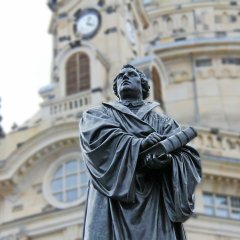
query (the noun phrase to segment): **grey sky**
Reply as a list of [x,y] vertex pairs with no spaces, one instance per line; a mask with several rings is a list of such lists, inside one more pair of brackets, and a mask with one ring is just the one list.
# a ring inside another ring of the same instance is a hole
[[3,117],[2,127],[8,132],[13,123],[21,124],[30,117],[38,110],[41,99],[38,95],[38,89],[42,86],[46,85],[50,80],[50,72],[52,53],[52,46],[51,35],[47,33],[50,20],[51,13],[46,4],[46,0],[35,1],[31,0],[25,0],[23,1],[2,1],[0,13],[0,27],[1,31],[0,50],[0,96],[2,100],[0,113]]

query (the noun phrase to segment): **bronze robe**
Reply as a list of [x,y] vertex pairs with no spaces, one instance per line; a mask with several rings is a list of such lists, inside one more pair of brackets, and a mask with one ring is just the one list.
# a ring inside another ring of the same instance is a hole
[[188,146],[182,148],[172,154],[173,160],[169,168],[158,170],[139,168],[137,164],[142,139],[154,131],[166,137],[181,131],[179,125],[172,119],[164,115],[156,113],[153,109],[159,104],[146,102],[135,115],[128,108],[117,102],[103,103],[103,106],[90,109],[84,113],[80,123],[80,138],[84,161],[88,172],[90,180],[85,218],[83,239],[94,240],[137,240],[141,239],[148,240],[179,240],[186,239],[182,223],[190,217],[194,208],[194,191],[201,178],[201,170],[200,159],[197,151]]

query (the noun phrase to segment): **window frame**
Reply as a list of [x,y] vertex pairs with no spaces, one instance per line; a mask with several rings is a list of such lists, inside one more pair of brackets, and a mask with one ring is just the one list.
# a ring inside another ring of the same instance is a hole
[[[237,207],[232,206],[233,199],[238,199],[240,204],[240,198],[239,196],[235,196],[217,193],[205,192],[203,192],[203,213],[208,216],[212,216],[221,218],[237,220],[238,222],[240,219],[240,217],[238,218],[233,217],[232,214],[233,211],[238,211],[240,214],[240,205]],[[227,200],[226,205],[222,205],[217,203],[220,197],[223,197]],[[205,203],[204,196],[206,196],[206,195],[210,196],[212,200],[212,202],[211,204]],[[227,210],[227,216],[221,216],[218,214],[218,210]],[[204,210],[207,208],[213,209],[212,210],[213,214],[209,214]]]
[[[80,93],[80,92],[87,91],[91,89],[91,65],[90,56],[86,53],[82,51],[78,51],[73,53],[69,56],[68,57],[65,63],[65,96],[69,96]],[[83,61],[82,58],[86,58]]]
[[198,68],[206,67],[210,67],[214,64],[213,63],[211,58],[198,58],[196,59],[195,60],[195,67]]
[[[43,186],[43,193],[46,200],[54,207],[62,209],[71,207],[76,206],[86,201],[87,195],[88,194],[85,194],[76,200],[71,202],[62,202],[57,200],[52,191],[52,189],[51,184],[53,179],[57,179],[53,176],[59,168],[68,162],[72,160],[78,160],[83,161],[80,153],[78,152],[74,152],[65,155],[61,157],[52,163],[48,169],[44,177]],[[87,193],[88,183],[85,184],[80,188],[82,189],[86,188]],[[59,192],[63,192],[69,190],[70,190],[70,188],[66,188],[66,185],[63,190],[64,191],[60,190]],[[65,178],[69,175],[69,176],[72,174],[66,174],[62,177]],[[84,172],[84,170],[82,170],[79,167],[80,173]],[[77,187],[78,191],[81,191],[78,189],[79,185],[78,184]],[[88,172],[85,171],[86,176]],[[56,191],[55,194],[57,193]]]

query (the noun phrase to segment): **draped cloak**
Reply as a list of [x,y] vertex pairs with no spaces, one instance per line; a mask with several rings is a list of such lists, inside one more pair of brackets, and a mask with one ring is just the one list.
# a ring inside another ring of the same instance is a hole
[[117,102],[110,102],[98,107],[92,108],[85,112],[80,122],[80,141],[84,160],[90,179],[85,217],[83,239],[94,240],[176,240],[186,239],[182,223],[190,217],[194,208],[194,190],[201,177],[201,168],[199,155],[196,150],[189,146],[185,146],[172,154],[171,166],[160,170],[153,170],[138,167],[138,163],[141,141],[152,132],[157,132],[164,137],[168,137],[180,131],[179,125],[172,119],[162,114],[158,114],[154,109],[158,104],[154,102],[145,102],[135,115],[127,107]]

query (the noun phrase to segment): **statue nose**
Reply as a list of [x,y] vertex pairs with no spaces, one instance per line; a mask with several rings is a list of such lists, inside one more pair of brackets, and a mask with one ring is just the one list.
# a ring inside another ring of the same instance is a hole
[[125,73],[123,76],[123,78],[127,77],[128,79],[128,73]]

